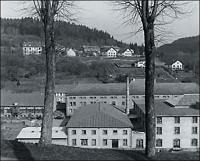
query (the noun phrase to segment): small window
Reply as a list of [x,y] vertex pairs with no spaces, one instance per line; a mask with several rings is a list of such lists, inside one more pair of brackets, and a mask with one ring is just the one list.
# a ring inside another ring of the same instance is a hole
[[192,134],[197,134],[198,132],[197,133],[198,129],[197,127],[192,127]]
[[103,146],[107,146],[107,139],[103,139]]
[[192,139],[191,142],[191,146],[198,146],[198,140],[196,139]]
[[86,135],[86,130],[82,130],[82,135]]
[[136,142],[136,148],[143,148],[143,139],[137,139]]
[[72,135],[76,135],[76,130],[72,130]]
[[92,139],[91,145],[94,146],[96,146],[96,139]]
[[76,106],[76,102],[73,102],[73,106]]
[[125,104],[124,100],[122,103],[123,107]]
[[175,127],[174,130],[175,135],[176,134],[180,134],[180,127]]
[[96,130],[93,130],[91,131],[92,135],[96,135]]
[[81,139],[81,145],[83,146],[87,146],[88,144],[88,139]]
[[162,134],[162,127],[157,127],[157,134],[160,135]]
[[103,135],[107,135],[107,130],[103,130]]
[[157,124],[162,124],[162,117],[157,117]]
[[127,130],[123,130],[123,135],[127,135]]
[[76,139],[72,139],[72,146],[76,146]]
[[70,106],[73,106],[73,104],[74,103],[70,102]]
[[156,142],[156,146],[158,147],[162,147],[162,139],[157,139]]
[[113,134],[117,134],[117,130],[113,130]]
[[123,146],[127,146],[127,139],[123,139]]
[[175,124],[176,123],[180,123],[180,117],[176,116],[178,117],[174,117]]
[[116,102],[114,101],[112,101],[112,105],[116,105]]
[[174,139],[173,142],[173,147],[176,148],[180,148],[180,139]]
[[192,123],[198,123],[198,117],[194,116],[193,118],[192,116]]

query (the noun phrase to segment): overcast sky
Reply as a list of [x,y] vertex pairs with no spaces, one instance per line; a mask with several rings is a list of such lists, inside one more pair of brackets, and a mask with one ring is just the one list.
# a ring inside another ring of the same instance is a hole
[[[79,23],[86,25],[91,28],[95,28],[106,31],[110,34],[115,38],[123,41],[129,43],[131,42],[140,44],[144,42],[143,41],[142,33],[137,35],[131,34],[134,30],[134,26],[129,25],[122,25],[124,21],[123,20],[120,12],[114,11],[114,7],[112,2],[104,1],[75,1],[81,11],[77,15],[79,18]],[[185,7],[190,8],[193,12],[189,15],[185,16],[180,19],[175,21],[171,25],[167,26],[167,30],[173,32],[173,36],[167,39],[167,43],[182,37],[194,36],[199,35],[199,4],[198,0],[193,2],[189,2],[191,3]],[[1,18],[17,18],[24,17],[29,16],[20,10],[25,5],[18,1],[1,1]]]

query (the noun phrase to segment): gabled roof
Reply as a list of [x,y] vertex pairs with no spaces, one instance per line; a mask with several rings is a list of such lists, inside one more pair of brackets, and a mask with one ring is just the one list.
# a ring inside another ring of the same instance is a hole
[[[178,108],[172,107],[167,104],[166,104],[164,100],[155,100],[154,104],[155,106],[155,112],[156,116],[199,116],[200,110],[192,108]],[[141,100],[139,101],[136,100],[134,101],[143,112],[144,114],[145,112],[145,103],[144,99],[142,102]]]
[[1,106],[13,106],[13,103],[17,103],[17,106],[44,106],[44,94],[40,93],[41,92],[24,93],[13,93],[10,91],[1,90]]
[[[39,139],[41,134],[41,127],[26,127],[22,129],[16,138],[19,139]],[[64,128],[62,127],[52,127],[52,139],[66,139],[67,137],[67,136],[64,131]]]
[[76,110],[75,111],[73,115],[69,121],[66,127],[71,128],[116,128],[133,128],[132,124],[131,123],[126,114],[119,110],[113,106],[108,104],[100,103],[96,103],[98,104],[86,105],[88,106],[83,106]]
[[176,97],[178,98],[173,98],[172,100],[172,98],[165,101],[166,102],[173,106],[191,106],[193,104],[197,104],[195,103],[199,102],[199,94],[185,94],[183,95]]

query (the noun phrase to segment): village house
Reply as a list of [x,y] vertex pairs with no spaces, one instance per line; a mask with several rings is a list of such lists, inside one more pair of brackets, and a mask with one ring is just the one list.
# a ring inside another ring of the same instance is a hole
[[[126,83],[109,83],[105,84],[99,83],[88,83],[86,84],[61,85],[56,85],[56,89],[55,97],[56,105],[55,110],[61,106],[65,111],[67,116],[73,115],[74,110],[80,107],[90,104],[95,104],[99,102],[102,102],[116,106],[119,106],[125,109],[126,105]],[[182,95],[187,94],[199,94],[199,86],[195,83],[161,83],[155,82],[155,99],[164,99],[175,98]],[[130,101],[129,99],[130,109],[132,106],[132,99],[137,100],[144,100],[145,96],[145,89],[144,80],[136,79],[135,81],[130,83]]]
[[132,57],[134,55],[134,51],[132,49],[126,48],[128,49],[125,49],[121,51],[119,51],[121,56],[126,57]]
[[146,64],[145,66],[145,60],[142,60],[134,62],[135,67],[140,68],[145,68]]
[[183,66],[182,62],[178,61],[174,61],[176,62],[172,63],[171,68],[173,70],[183,70]]
[[[16,138],[17,141],[27,143],[38,143],[40,138],[41,132],[41,127],[26,127],[22,129]],[[52,127],[52,144],[61,145],[67,145],[67,136],[65,132],[65,128],[61,127]]]
[[123,148],[128,149],[126,148],[131,148],[131,130],[133,126],[125,113],[114,107],[114,106],[102,103],[98,103],[96,104],[88,105],[75,111],[74,115],[71,118],[66,126],[68,135],[68,140],[69,146],[81,147],[90,148]]
[[116,50],[112,47],[110,48],[101,48],[101,55],[108,58],[115,58],[117,55],[117,50]]
[[75,51],[71,48],[68,50],[67,51],[67,56],[71,57],[75,57],[76,55]]
[[42,49],[43,51],[44,44],[40,43],[42,42],[36,41],[33,41],[29,42],[24,42],[22,47],[23,51],[23,55],[30,55],[35,54],[33,55],[38,55],[42,54]]
[[[175,98],[167,100],[156,100],[155,103],[156,125],[156,149],[167,149],[182,150],[180,149],[187,150],[199,150],[199,123],[200,119],[199,110],[199,106],[196,108],[191,107],[199,102],[199,93],[194,95],[187,95],[179,96]],[[138,116],[138,121],[144,123],[145,116],[145,105],[144,101],[133,100],[135,104],[134,107],[135,114]],[[140,140],[136,140],[138,137],[137,133],[134,133],[135,137],[133,135],[133,148],[136,148],[140,141],[141,147],[145,147],[145,133],[140,132],[139,138]]]
[[83,45],[82,48],[83,52],[85,55],[86,56],[98,56],[100,53],[100,47],[98,46],[91,46]]

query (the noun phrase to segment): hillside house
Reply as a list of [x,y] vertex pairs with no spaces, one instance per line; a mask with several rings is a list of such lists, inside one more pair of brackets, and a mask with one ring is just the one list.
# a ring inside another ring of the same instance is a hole
[[117,50],[116,50],[112,47],[110,48],[101,48],[101,55],[106,57],[109,58],[115,58],[117,55]]
[[[172,101],[175,99],[170,99],[170,101],[159,100],[155,101],[156,124],[156,148],[159,149],[174,149],[178,150],[180,149],[187,150],[191,149],[195,150],[199,150],[199,124],[200,118],[199,113],[199,109],[192,108],[191,105],[195,103],[199,102],[199,95],[185,95],[178,98],[175,98],[176,101]],[[144,123],[145,111],[145,105],[144,101],[136,101],[134,100],[135,103],[134,108],[135,112],[138,117],[137,119]],[[141,137],[145,138],[145,133],[140,133]],[[144,140],[140,142],[144,142],[146,140]],[[145,144],[143,144],[143,147],[145,147]],[[133,145],[136,146],[136,144]]]
[[[17,141],[27,143],[38,143],[40,138],[41,132],[41,127],[26,127],[22,129],[16,138]],[[67,136],[65,132],[65,128],[61,127],[52,127],[52,144],[61,145],[67,145]]]
[[132,57],[134,55],[134,51],[133,50],[128,48],[129,49],[125,49],[119,52],[122,53],[120,55],[124,57]]
[[183,63],[179,61],[174,61],[176,62],[172,63],[171,68],[173,70],[183,70]]
[[98,46],[91,46],[83,45],[82,47],[83,53],[87,56],[98,56],[100,53],[100,47]]
[[67,51],[67,56],[71,57],[75,57],[76,55],[75,51],[71,48]]
[[42,42],[33,41],[31,42],[24,42],[22,47],[23,51],[23,55],[30,55],[35,54],[33,55],[38,55],[42,54],[42,49],[43,51],[44,44],[40,43]]
[[68,135],[68,145],[71,146],[89,148],[120,148],[131,149],[131,130],[133,126],[125,113],[114,107],[114,106],[102,103],[96,103],[98,104],[88,105],[75,111],[74,115],[71,118],[66,126]]
[[135,67],[140,68],[145,68],[145,61],[143,60],[139,61],[138,61],[134,63],[135,65]]

